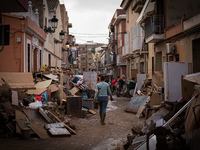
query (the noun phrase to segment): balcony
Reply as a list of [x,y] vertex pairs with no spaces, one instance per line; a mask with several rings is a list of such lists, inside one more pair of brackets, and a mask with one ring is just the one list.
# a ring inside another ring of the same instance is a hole
[[122,66],[126,65],[126,61],[127,60],[123,59],[122,55],[117,55],[117,62],[116,66]]
[[164,40],[164,17],[163,15],[157,16],[153,15],[155,16],[153,16],[146,22],[144,28],[145,26],[145,37],[146,43],[156,43],[162,40]]
[[132,6],[132,11],[134,11],[136,13],[140,13],[141,12],[146,1],[144,0],[134,0]]
[[164,35],[165,40],[172,38],[182,33],[183,31],[183,23],[180,24],[169,29],[165,29],[164,31],[165,35],[164,33],[165,37]]
[[114,55],[110,55],[109,60],[109,64],[111,65],[115,65],[116,63],[116,54],[112,54]]

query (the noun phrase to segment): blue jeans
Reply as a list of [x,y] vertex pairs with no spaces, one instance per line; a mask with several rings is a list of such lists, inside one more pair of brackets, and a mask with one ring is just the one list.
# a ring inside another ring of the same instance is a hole
[[108,96],[98,96],[98,101],[100,108],[99,107],[100,110],[99,111],[103,113],[106,113],[106,109],[108,101]]

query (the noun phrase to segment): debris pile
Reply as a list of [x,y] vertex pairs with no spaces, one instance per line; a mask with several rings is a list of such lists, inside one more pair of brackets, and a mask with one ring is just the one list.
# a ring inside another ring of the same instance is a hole
[[[152,80],[146,79],[141,89],[137,91],[137,94],[133,95],[129,103],[125,108],[125,111],[135,113],[137,117],[145,117],[145,122],[143,128],[133,127],[131,133],[127,135],[127,142],[124,146],[125,149],[136,149],[140,150],[145,149],[183,149],[187,148],[194,149],[198,149],[199,145],[198,140],[193,137],[193,135],[197,138],[199,138],[200,128],[200,121],[199,117],[200,113],[200,73],[182,76],[182,97],[175,102],[168,101],[164,100],[164,95],[163,82],[162,73],[158,72],[153,76]],[[157,78],[159,76],[162,78]]]
[[43,140],[52,136],[69,136],[72,134],[76,134],[76,128],[71,121],[70,117],[85,117],[89,114],[97,114],[93,111],[94,105],[93,107],[94,90],[91,90],[87,84],[85,84],[82,77],[73,76],[71,69],[62,68],[54,67],[48,67],[45,71],[35,72],[34,74],[30,73],[12,72],[1,72],[0,75],[0,137],[8,137],[12,135],[17,134],[22,135],[25,139],[30,138],[31,135],[36,135]]

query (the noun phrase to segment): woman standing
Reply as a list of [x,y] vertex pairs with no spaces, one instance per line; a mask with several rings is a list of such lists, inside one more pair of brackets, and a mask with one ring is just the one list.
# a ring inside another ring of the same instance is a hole
[[102,125],[105,125],[106,109],[108,101],[108,95],[110,95],[111,100],[113,100],[111,90],[110,92],[110,87],[108,83],[105,82],[105,78],[103,75],[101,78],[101,82],[97,84],[95,92],[94,100],[97,100],[98,98],[99,108],[100,121]]

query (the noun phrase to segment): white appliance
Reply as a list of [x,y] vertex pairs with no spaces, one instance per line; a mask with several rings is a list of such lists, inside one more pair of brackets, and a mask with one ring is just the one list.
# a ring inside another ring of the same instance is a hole
[[164,65],[164,87],[165,101],[174,102],[175,102],[181,98],[182,97],[182,93],[181,76],[183,75],[187,75],[188,73],[188,63],[186,62],[165,62]]

